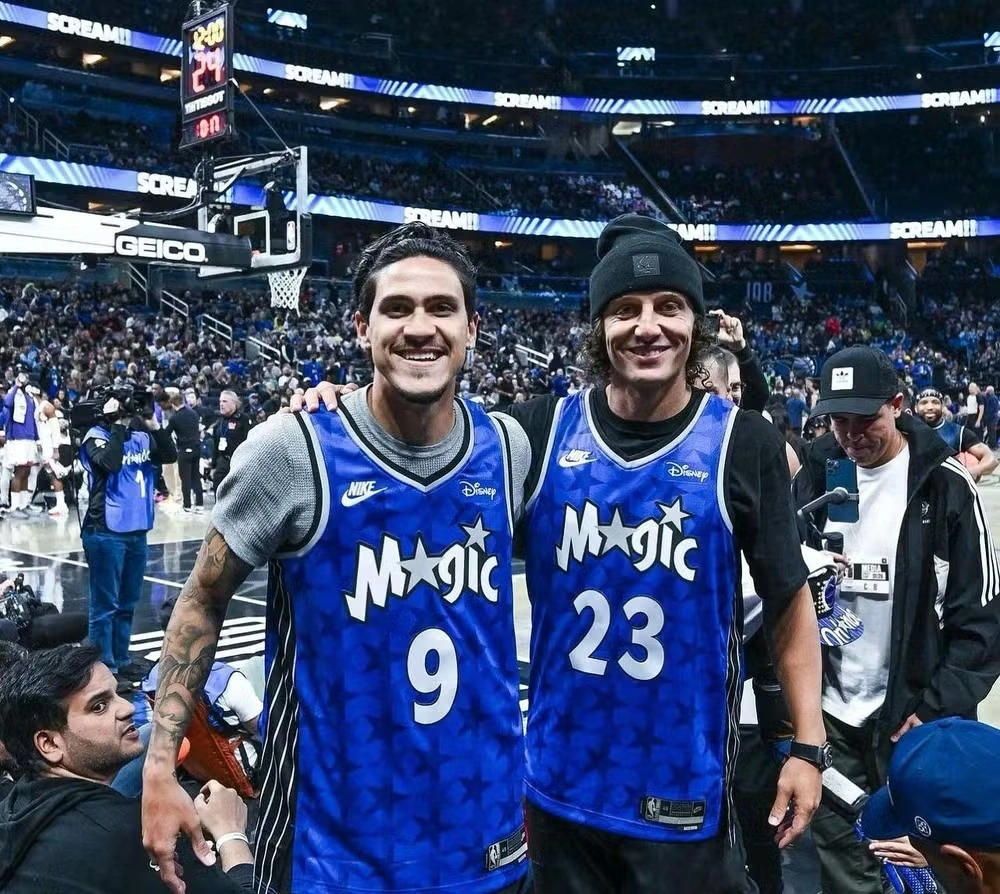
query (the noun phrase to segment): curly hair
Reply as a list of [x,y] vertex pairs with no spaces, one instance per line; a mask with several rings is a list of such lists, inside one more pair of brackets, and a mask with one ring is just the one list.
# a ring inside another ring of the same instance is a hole
[[[581,347],[581,356],[590,380],[596,384],[605,384],[609,381],[612,368],[607,348],[603,319],[599,319],[594,322]],[[715,345],[715,337],[701,316],[695,315],[689,355],[685,368],[685,381],[691,387],[704,388],[704,382],[711,375],[705,367],[702,358],[707,350]]]
[[475,313],[476,281],[477,270],[465,246],[445,233],[421,222],[412,222],[393,229],[365,247],[361,254],[353,280],[353,291],[357,306],[363,318],[368,319],[374,305],[378,275],[381,270],[394,263],[412,257],[427,257],[442,261],[453,268],[461,284],[466,310],[470,320]]

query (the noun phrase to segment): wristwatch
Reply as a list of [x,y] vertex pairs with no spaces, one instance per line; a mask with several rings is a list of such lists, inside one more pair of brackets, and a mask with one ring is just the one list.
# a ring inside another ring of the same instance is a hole
[[792,741],[790,747],[789,756],[803,760],[814,765],[822,772],[833,766],[832,748],[828,742],[818,746]]

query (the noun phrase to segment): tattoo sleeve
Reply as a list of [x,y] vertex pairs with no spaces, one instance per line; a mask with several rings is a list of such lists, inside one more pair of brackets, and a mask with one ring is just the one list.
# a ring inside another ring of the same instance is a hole
[[219,531],[210,525],[193,569],[176,603],[167,628],[161,657],[153,718],[153,728],[145,768],[172,773],[183,736],[212,666],[225,613],[232,596],[254,568],[234,554]]

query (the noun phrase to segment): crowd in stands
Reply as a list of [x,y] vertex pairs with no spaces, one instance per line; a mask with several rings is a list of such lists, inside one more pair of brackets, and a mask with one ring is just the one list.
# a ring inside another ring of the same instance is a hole
[[[125,382],[196,390],[210,422],[221,390],[232,389],[243,396],[249,419],[256,422],[277,411],[296,390],[325,378],[339,383],[367,381],[370,363],[356,340],[350,291],[344,283],[315,281],[305,287],[299,312],[271,309],[264,294],[252,291],[184,293],[190,316],[157,314],[139,296],[120,286],[0,280],[0,370],[8,383],[23,369],[47,396],[68,407],[105,386]],[[956,394],[973,378],[987,384],[1000,371],[1000,311],[985,288],[980,294],[971,284],[990,281],[991,266],[967,256],[932,257],[927,270],[922,319],[906,325],[888,316],[871,291],[863,294],[846,286],[780,283],[780,266],[738,254],[722,254],[707,263],[721,297],[731,284],[763,279],[773,282],[773,291],[762,304],[722,299],[728,311],[744,318],[750,342],[769,367],[789,378],[814,376],[826,356],[853,344],[876,344],[894,356],[902,375],[910,375],[916,388],[931,384]],[[531,289],[535,305],[515,308],[483,302],[479,346],[463,374],[460,393],[490,406],[553,391],[564,393],[585,383],[587,374],[577,355],[587,328],[578,293],[554,303],[544,276],[524,276],[519,289]],[[232,343],[201,322],[203,313],[232,327]],[[485,276],[484,293],[503,296],[503,278]],[[561,278],[555,282],[581,289],[584,281]]]
[[[650,208],[638,187],[627,182],[624,173],[546,172],[491,169],[486,167],[454,164],[435,154],[415,151],[407,158],[381,156],[375,147],[366,155],[360,145],[354,152],[336,152],[313,146],[310,156],[310,188],[315,194],[345,196],[424,207],[447,208],[513,216],[522,214],[601,220],[631,211],[645,212]],[[191,176],[193,169],[193,157],[172,149],[172,142],[142,123],[92,118],[83,113],[73,116],[41,112],[40,121],[68,145],[73,161],[118,168]],[[0,134],[0,150],[14,154],[32,154],[38,151],[11,120]]]
[[909,219],[912,214],[923,214],[928,207],[937,208],[934,218],[957,219],[973,216],[992,216],[1000,213],[1000,179],[996,164],[996,131],[987,110],[974,109],[964,114],[946,111],[866,117],[865,121],[847,121],[839,128],[842,138],[856,164],[857,170],[876,200],[879,212],[893,219]]
[[[686,220],[691,223],[802,222],[872,219],[952,219],[1000,214],[995,131],[989,116],[976,110],[957,119],[948,111],[932,110],[921,113],[876,115],[838,125],[846,160],[833,135],[812,126],[735,130],[710,136],[680,136],[649,130],[627,144]],[[317,194],[511,216],[522,215],[604,220],[629,211],[649,212],[651,202],[618,164],[607,160],[521,158],[513,148],[491,155],[484,148],[447,143],[405,144],[370,135],[340,142],[306,128],[300,138],[310,144],[310,189]],[[68,147],[70,160],[109,167],[190,176],[196,159],[176,149],[177,136],[171,129],[172,116],[150,107],[142,117],[158,124],[107,117],[119,111],[66,113],[74,96],[35,82],[7,85],[41,123]],[[28,155],[53,155],[56,143],[42,144],[12,116],[0,128],[0,152]],[[257,151],[247,143],[241,151]]]
[[[756,70],[766,74],[777,95],[799,95],[809,71],[829,67],[828,84],[844,83],[856,66],[858,82],[874,93],[913,81],[914,48],[948,41],[980,39],[993,7],[984,0],[928,0],[924,2],[884,4],[844,0],[833,15],[827,5],[810,2],[791,4],[778,0],[751,6],[730,0],[709,5],[688,0],[664,5],[629,0],[625,8],[596,2],[525,5],[508,2],[480,5],[471,17],[461,0],[418,0],[404,4],[384,0],[331,10],[322,3],[301,2],[296,9],[309,13],[309,29],[280,28],[265,22],[266,3],[241,3],[236,37],[270,52],[333,53],[350,56],[358,71],[441,83],[470,84],[491,89],[529,89],[533,92],[572,92],[573,86],[591,77],[617,77],[616,46],[653,46],[658,56],[650,71],[659,77],[682,76],[679,90],[695,75],[724,78],[735,71],[748,81]],[[139,3],[123,7],[116,21],[128,27],[172,36],[179,33],[184,9],[167,4]],[[106,10],[93,0],[69,3],[71,13],[100,20]],[[982,52],[956,58],[953,64],[982,64]],[[928,54],[920,60],[927,66],[942,67],[947,57]],[[493,83],[478,84],[492,71]]]
[[864,214],[859,195],[848,193],[827,168],[797,164],[777,164],[767,167],[747,166],[736,169],[705,165],[685,165],[677,169],[662,168],[657,171],[657,177],[665,190],[676,199],[683,214],[691,223],[746,222],[803,222],[839,219],[857,219]]

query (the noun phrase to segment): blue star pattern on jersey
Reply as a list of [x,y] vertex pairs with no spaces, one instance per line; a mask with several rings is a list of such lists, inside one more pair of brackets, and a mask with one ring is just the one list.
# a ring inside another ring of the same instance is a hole
[[527,797],[542,808],[563,818],[620,834],[654,840],[701,840],[719,832],[727,777],[734,759],[740,678],[737,552],[723,496],[724,461],[736,410],[715,396],[703,397],[693,421],[675,441],[648,457],[626,463],[602,441],[590,415],[590,391],[563,400],[553,424],[556,428],[542,478],[528,504],[526,575],[532,610],[530,706],[527,733]]
[[[329,519],[308,553],[278,561],[272,569],[272,610],[266,660],[295,681],[290,692],[268,685],[262,815],[272,828],[282,811],[267,812],[288,785],[289,832],[284,843],[264,837],[263,864],[285,860],[278,887],[289,892],[395,891],[479,894],[498,890],[525,875],[526,857],[520,802],[523,792],[523,748],[510,567],[512,542],[507,461],[496,426],[479,407],[468,408],[472,438],[462,459],[433,483],[421,483],[391,468],[365,444],[344,413],[311,416],[328,482]],[[257,875],[274,883],[265,866]]]

